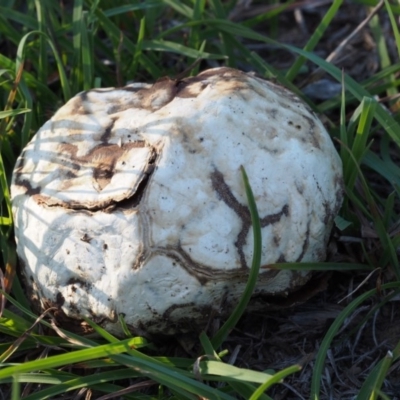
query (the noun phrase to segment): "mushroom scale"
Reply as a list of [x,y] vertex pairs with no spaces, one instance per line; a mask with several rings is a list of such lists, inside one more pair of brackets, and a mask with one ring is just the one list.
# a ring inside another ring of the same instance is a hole
[[271,270],[267,265],[278,262],[307,262],[324,260],[331,228],[342,201],[342,164],[329,136],[318,117],[300,100],[288,90],[250,74],[228,68],[215,68],[181,80],[161,79],[152,85],[135,83],[122,88],[94,89],[78,94],[60,109],[39,131],[23,151],[16,164],[11,187],[18,255],[31,297],[40,310],[55,304],[63,317],[78,320],[87,316],[115,334],[122,334],[117,318],[121,313],[132,332],[139,334],[169,334],[203,328],[211,315],[227,316],[239,299],[247,280],[253,247],[251,220],[239,166],[245,166],[259,210],[263,237],[262,265],[256,290],[257,296],[275,296],[278,300],[304,285],[311,275],[308,271]]

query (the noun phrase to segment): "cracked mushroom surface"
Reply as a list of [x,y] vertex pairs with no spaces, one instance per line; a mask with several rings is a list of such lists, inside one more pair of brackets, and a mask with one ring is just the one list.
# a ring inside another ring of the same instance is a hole
[[342,201],[342,164],[329,136],[317,116],[300,100],[288,90],[250,74],[228,68],[216,68],[182,80],[162,79],[153,84],[131,84],[121,88],[95,89],[78,94],[66,104],[42,127],[23,151],[16,164],[11,187],[18,255],[30,295],[40,309],[56,304],[63,316],[79,320],[86,316],[117,335],[123,332],[117,318],[122,314],[128,327],[137,334],[159,333],[168,334],[204,328],[211,315],[227,316],[236,304],[245,286],[252,257],[253,242],[250,215],[239,165],[245,166],[258,207],[262,229],[262,265],[255,295],[286,296],[307,282],[310,272],[269,269],[267,265],[278,262],[307,262],[324,260],[331,228]]

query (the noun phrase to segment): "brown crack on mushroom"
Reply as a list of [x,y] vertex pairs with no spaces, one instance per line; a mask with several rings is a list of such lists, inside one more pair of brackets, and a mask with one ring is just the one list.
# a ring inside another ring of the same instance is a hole
[[41,190],[40,187],[33,187],[30,181],[26,179],[22,179],[21,176],[16,174],[15,183],[17,185],[24,188],[25,190],[26,195],[34,197],[33,196],[39,195]]
[[307,249],[308,249],[310,238],[310,221],[308,221],[307,226],[306,232],[305,233],[305,237],[303,241],[302,249],[300,254],[296,260],[296,262],[301,262]]
[[[174,247],[170,246],[163,248],[159,247],[151,252],[151,256],[160,255],[165,255],[177,262],[188,274],[196,278],[201,285],[205,286],[209,282],[223,281],[228,280],[232,282],[235,281],[246,282],[248,278],[246,274],[243,274],[243,270],[239,269],[227,270],[219,271],[207,265],[194,261],[185,250],[184,251],[180,245]],[[264,272],[264,278],[271,279],[277,275],[278,271],[272,270]]]
[[336,200],[332,207],[331,203],[324,197],[323,191],[320,186],[315,176],[313,177],[316,187],[322,198],[322,202],[321,202],[325,212],[324,211],[323,221],[326,225],[333,220],[339,208],[341,203],[341,199],[343,195],[343,180],[339,174],[334,176],[334,181],[336,188],[340,188],[336,192],[335,200]]
[[87,103],[88,99],[87,92],[83,92],[78,95],[74,97],[70,100],[70,104],[71,110],[70,108],[71,113],[78,115],[86,115],[91,113],[91,109],[87,107]]
[[[251,215],[248,207],[243,205],[236,199],[231,190],[225,181],[222,173],[215,168],[211,176],[212,188],[217,192],[222,201],[236,213],[242,222],[242,227],[235,242],[235,246],[238,252],[241,266],[242,269],[248,269],[243,248],[246,243],[247,236],[251,226]],[[278,223],[285,215],[286,218],[289,214],[289,205],[283,205],[281,210],[276,213],[267,215],[260,219],[261,228]]]
[[300,116],[306,120],[308,124],[307,133],[311,136],[311,140],[314,147],[321,150],[321,146],[319,141],[320,131],[316,132],[316,127],[315,120],[314,120],[306,115],[302,114]]

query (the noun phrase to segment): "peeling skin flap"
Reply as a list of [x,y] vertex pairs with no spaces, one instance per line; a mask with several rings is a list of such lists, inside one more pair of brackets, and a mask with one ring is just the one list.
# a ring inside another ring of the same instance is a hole
[[[74,144],[66,143],[52,144],[50,149],[49,141],[43,140],[36,143],[34,152],[30,145],[24,155],[26,163],[19,176],[19,181],[30,181],[34,190],[40,192],[36,201],[51,206],[61,206],[69,208],[99,209],[104,208],[133,196],[140,183],[151,170],[154,159],[154,149],[146,145],[144,141],[138,141],[122,144],[100,143],[82,155],[81,147]],[[45,144],[41,146],[40,142]]]

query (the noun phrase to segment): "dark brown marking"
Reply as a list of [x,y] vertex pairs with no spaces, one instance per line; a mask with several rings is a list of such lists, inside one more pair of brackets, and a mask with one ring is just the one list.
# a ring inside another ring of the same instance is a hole
[[149,160],[147,170],[146,170],[143,178],[139,184],[134,194],[130,197],[124,200],[118,202],[118,207],[125,209],[131,209],[137,207],[142,199],[146,189],[149,183],[151,176],[155,169],[155,165],[158,154],[153,150],[151,156]]
[[276,262],[277,263],[283,263],[287,262],[284,255],[282,254],[281,254]]
[[21,174],[17,173],[14,173],[15,185],[25,188],[25,192],[27,196],[36,196],[40,195],[41,190],[40,187],[35,187],[37,188],[32,187],[31,183],[29,180],[25,179],[21,179]]
[[306,236],[303,242],[301,254],[299,256],[296,260],[296,262],[301,262],[307,249],[308,249],[309,244],[310,232],[310,221],[308,221],[307,225],[307,229],[305,235]]
[[70,106],[72,116],[73,115],[85,115],[90,114],[90,110],[85,107],[85,103],[86,103],[88,99],[87,92],[84,92],[74,97],[70,100],[68,105]]
[[319,135],[320,131],[316,132],[316,125],[314,120],[308,116],[303,114],[302,113],[302,117],[307,121],[309,125],[308,132],[310,133],[313,146],[320,150],[321,147],[319,141]]
[[82,241],[88,243],[90,243],[92,239],[86,232],[80,239]]
[[[167,254],[179,264],[182,265],[188,265],[193,266],[195,265],[197,270],[204,270],[204,266],[206,268],[208,268],[203,265],[199,263],[197,263],[181,248],[180,244],[179,244],[176,249],[176,253],[172,252],[171,252]],[[209,279],[210,278],[200,274],[196,274],[196,276],[199,281],[202,285],[205,285]],[[179,256],[176,254],[177,252]]]
[[25,192],[28,196],[39,195],[41,191],[40,187],[36,187],[34,188],[29,180],[21,178],[24,176],[23,171],[22,173],[25,163],[25,154],[27,150],[25,149],[20,156],[17,161],[14,171],[14,182],[16,186],[24,187],[25,191]]
[[[195,77],[191,78],[188,78],[177,83],[177,89],[176,97],[183,98],[194,98],[198,96],[208,85],[208,83],[203,81],[205,80],[204,79]],[[200,85],[195,86],[193,85],[198,82],[200,82]]]
[[86,283],[83,279],[75,277],[71,277],[67,282],[67,285],[79,285],[83,287],[87,285],[87,281]]
[[58,292],[56,296],[56,302],[58,307],[60,307],[65,303],[65,299],[63,295],[59,292]]
[[263,227],[279,222],[283,215],[287,217],[289,214],[289,207],[287,204],[282,207],[281,211],[278,212],[273,214],[270,214],[260,219],[261,226]]
[[[251,216],[248,207],[241,204],[235,197],[226,183],[221,172],[215,169],[211,176],[211,180],[213,188],[228,207],[230,207],[238,216],[242,222],[242,228],[238,235],[235,245],[239,255],[241,267],[244,269],[248,269],[243,249],[251,224]],[[278,213],[270,214],[260,219],[261,227],[265,227],[272,224],[279,222],[283,216],[289,216],[289,207],[286,203]]]
[[111,122],[109,124],[105,129],[100,139],[104,144],[107,144],[112,134],[112,131],[114,126],[117,119],[118,118],[111,118]]

